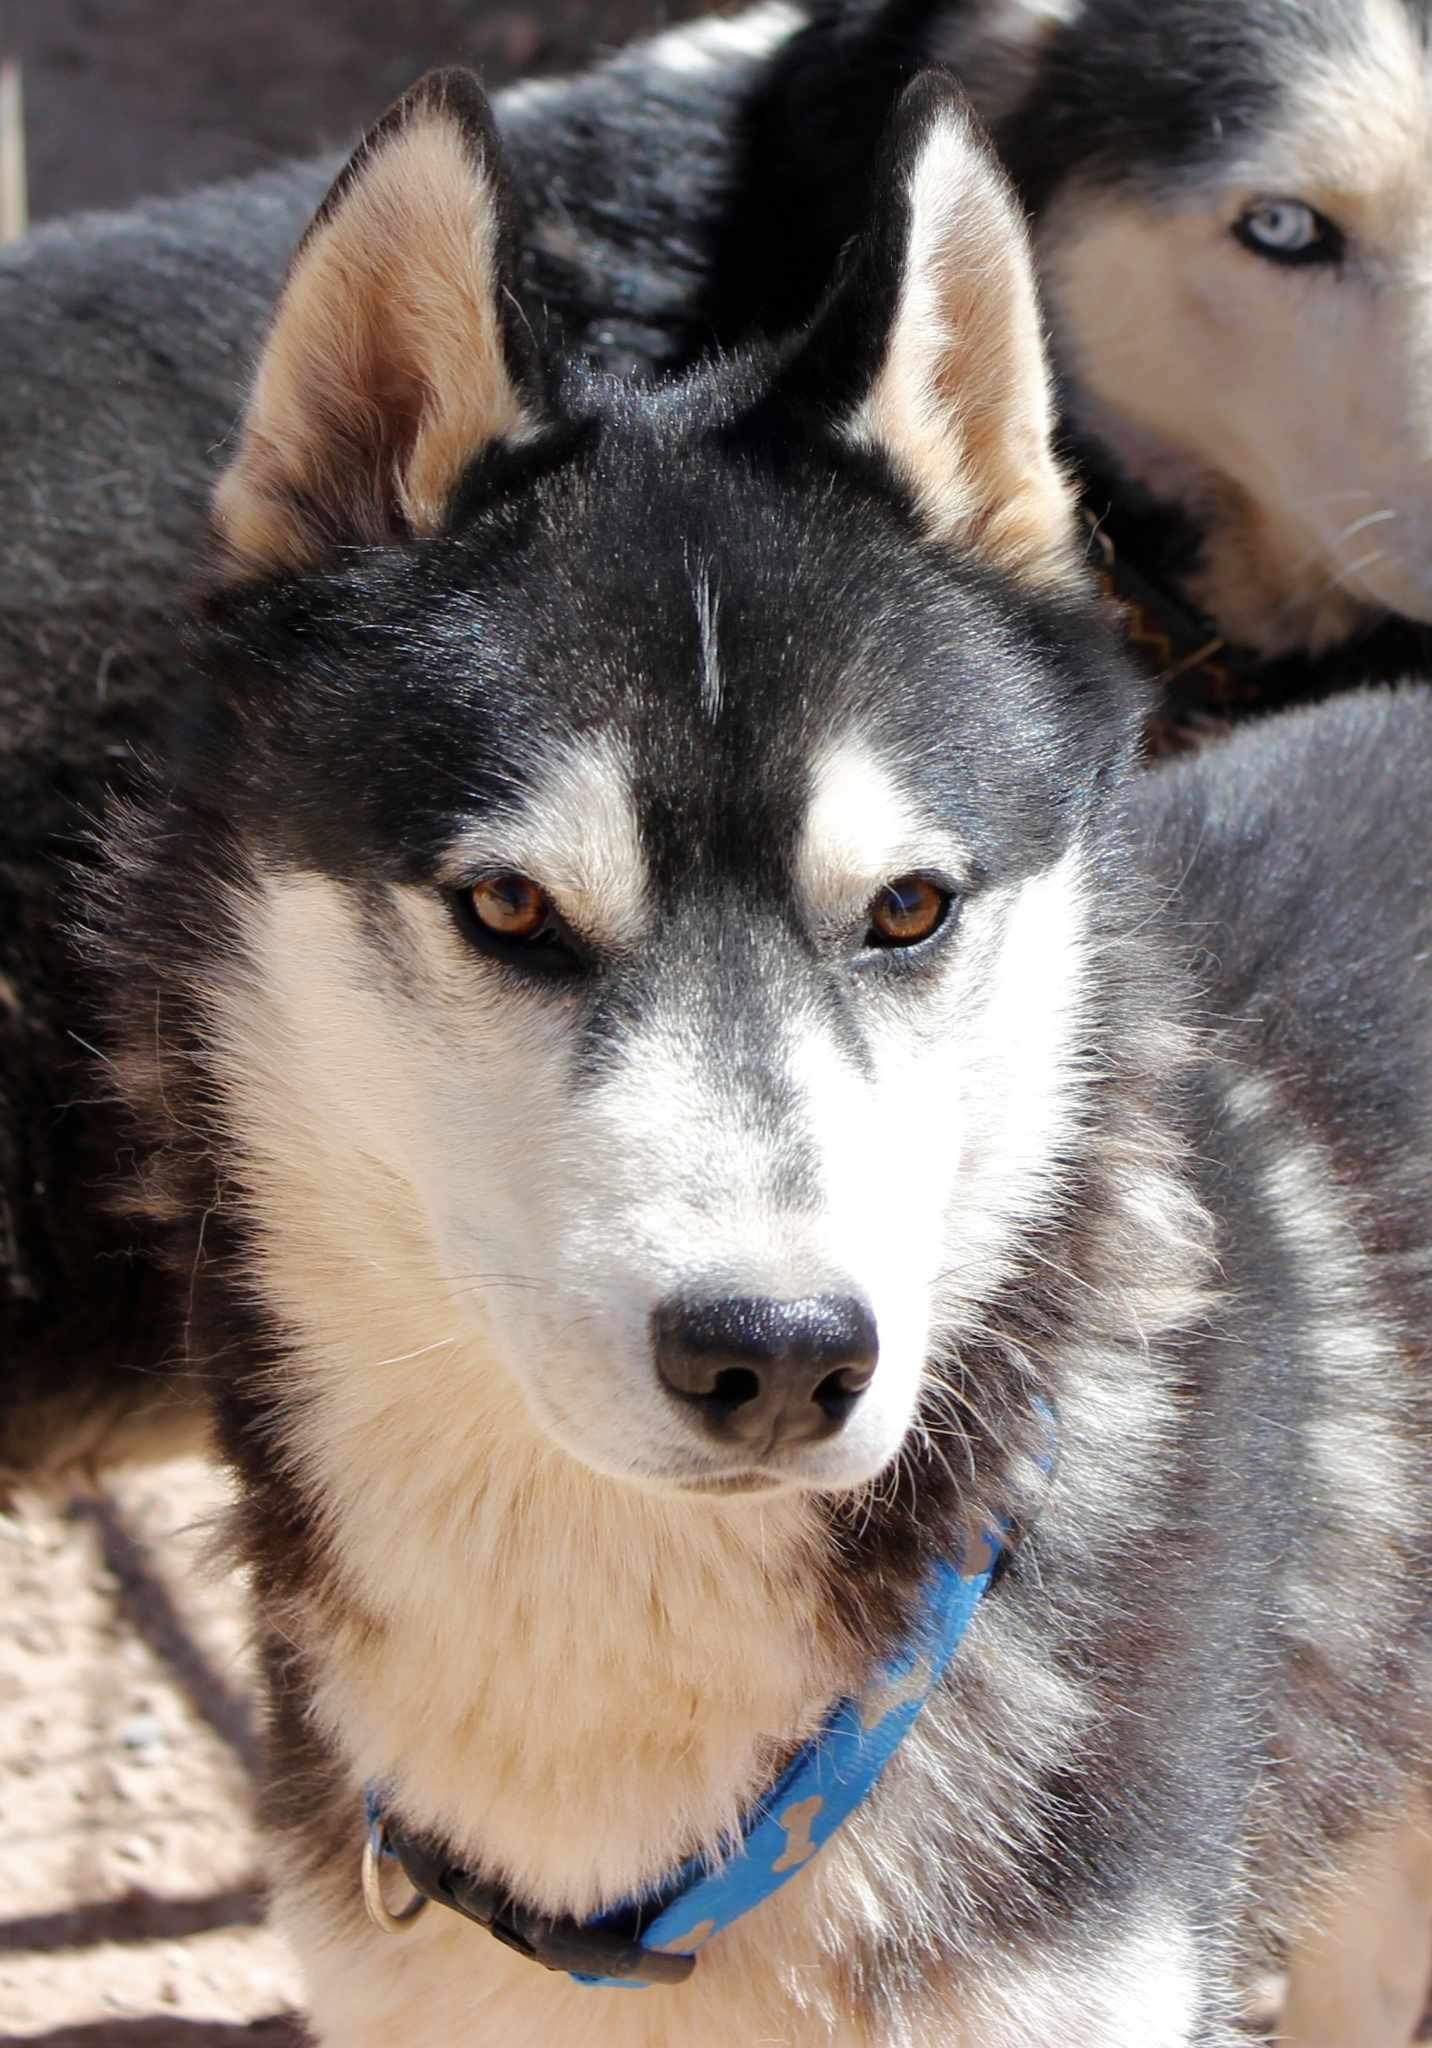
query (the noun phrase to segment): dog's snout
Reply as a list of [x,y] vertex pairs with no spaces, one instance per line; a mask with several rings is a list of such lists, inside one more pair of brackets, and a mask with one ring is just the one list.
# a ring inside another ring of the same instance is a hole
[[698,1411],[706,1431],[722,1442],[749,1446],[760,1452],[831,1436],[843,1426],[873,1378],[878,1351],[876,1326],[868,1306],[852,1296],[821,1295],[792,1301],[746,1297],[668,1301],[652,1314],[652,1342],[661,1383],[676,1397]]

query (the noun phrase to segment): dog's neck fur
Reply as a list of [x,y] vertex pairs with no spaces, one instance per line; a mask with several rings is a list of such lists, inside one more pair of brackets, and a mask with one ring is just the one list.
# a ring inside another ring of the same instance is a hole
[[[377,1176],[346,1194],[342,1219],[324,1237],[267,1232],[263,1262],[270,1305],[295,1338],[286,1370],[284,1445],[305,1491],[320,1501],[326,1565],[317,1588],[303,1587],[281,1627],[299,1634],[314,1661],[317,1717],[351,1770],[355,1814],[364,1780],[387,1783],[396,1807],[452,1844],[455,1853],[542,1909],[586,1915],[660,1875],[697,1848],[713,1849],[857,1674],[859,1661],[835,1639],[823,1596],[822,1525],[808,1495],[761,1503],[662,1498],[594,1475],[540,1437],[517,1390],[450,1297],[435,1261]],[[326,1161],[301,1188],[286,1165],[282,1216],[323,1213]],[[426,1397],[411,1398],[411,1377],[421,1375]],[[379,1270],[370,1246],[387,1247]]]
[[[410,1192],[341,1143],[324,1144],[321,1110],[296,1138],[291,1120],[261,1113],[262,1076],[225,1149],[238,1145],[268,1321],[286,1335],[274,1429],[288,1483],[314,1506],[313,1562],[263,1601],[269,1625],[302,1648],[312,1684],[311,1712],[346,1780],[356,1827],[364,1782],[383,1783],[396,1810],[539,1910],[588,1916],[721,1842],[840,1695],[859,1689],[882,1645],[859,1624],[860,1642],[832,1616],[833,1537],[828,1513],[809,1495],[729,1502],[657,1496],[592,1473],[548,1442],[441,1271]],[[1079,1244],[1014,1284],[1039,1296],[1033,1320],[1058,1327],[1057,1273],[1068,1256],[1081,1344],[1108,1348],[1135,1433],[1160,1399],[1158,1368],[1129,1382],[1127,1359],[1199,1308],[1207,1248],[1153,1100],[1130,1088],[1101,1152],[1108,1183],[1086,1192]],[[893,1489],[886,1479],[848,1519],[877,1552]],[[1167,1023],[1146,1048],[1126,1039],[1123,1059],[1186,1059],[1187,1041]],[[1008,1355],[998,1380],[1018,1379],[1022,1337],[1013,1324],[989,1334]],[[948,1521],[989,1505],[954,1500]],[[1057,1357],[1038,1376],[1059,1384]]]

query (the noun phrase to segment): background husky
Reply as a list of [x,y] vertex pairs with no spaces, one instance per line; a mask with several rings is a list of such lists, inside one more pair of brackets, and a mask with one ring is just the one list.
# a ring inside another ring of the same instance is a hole
[[[1252,1922],[1296,1923],[1320,1869],[1383,1855],[1426,1740],[1429,899],[1417,849],[1432,736],[1426,696],[1354,701],[1173,774],[1134,778],[1140,695],[1084,582],[1072,504],[1055,464],[1032,276],[1014,204],[947,87],[927,81],[904,99],[849,273],[808,337],[659,386],[626,385],[563,366],[522,296],[493,136],[479,94],[451,76],[420,88],[369,138],[301,246],[216,506],[217,566],[171,768],[117,831],[94,927],[123,1025],[112,1052],[136,1116],[144,1193],[210,1360],[269,1659],[275,1728],[268,1815],[324,2041],[537,2041],[1222,2048]],[[1018,1532],[1010,1566],[875,1798],[775,1900],[711,1944],[689,1985],[617,1996],[549,1977],[440,1911],[399,1944],[365,1925],[356,1894],[364,1782],[381,1782],[402,1818],[543,1912],[587,1914],[721,1838],[791,1749],[901,1632],[924,1570],[974,1521],[1006,1513]],[[1058,1467],[1041,1472],[1041,1398],[1058,1413]],[[720,1325],[721,1377],[703,1381],[697,1353]]]
[[[1090,478],[1086,502],[1156,584],[1172,579],[1222,636],[1246,649],[1221,686],[1234,703],[1255,688],[1263,700],[1311,680],[1305,659],[1254,678],[1258,657],[1318,654],[1365,638],[1384,619],[1432,619],[1429,356],[1432,327],[1432,219],[1424,178],[1432,136],[1426,0],[1264,0],[980,0],[919,6],[894,0],[883,8],[824,12],[779,57],[746,121],[749,151],[715,292],[717,317],[764,302],[783,316],[809,297],[859,213],[858,164],[886,82],[938,57],[955,67],[987,121],[1034,217],[1042,286],[1066,413]],[[1424,647],[1404,633],[1356,650],[1354,668],[1392,672]],[[1154,619],[1183,655],[1210,636],[1165,597]],[[1322,664],[1325,685],[1347,670]]]
[[1432,208],[1424,172],[1432,146],[1432,92],[1426,0],[1319,0],[1300,6],[1183,0],[1153,8],[1119,0],[1091,4],[1029,8],[1047,34],[1015,116],[1000,119],[1011,165],[1039,219],[1041,267],[1073,424],[1112,458],[1118,472],[1187,512],[1201,542],[1191,589],[1228,635],[1264,653],[1327,647],[1390,614],[1432,620],[1432,393]]

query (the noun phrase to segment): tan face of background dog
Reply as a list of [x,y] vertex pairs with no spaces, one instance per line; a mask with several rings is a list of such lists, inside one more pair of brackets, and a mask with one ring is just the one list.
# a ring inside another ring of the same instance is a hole
[[[1388,611],[1432,621],[1432,60],[1403,0],[1363,0],[1363,18],[1348,48],[1326,56],[1309,47],[1265,136],[1247,138],[1172,196],[1083,184],[1065,185],[1042,220],[1038,240],[1046,307],[1074,426],[1102,440],[1136,481],[1193,511],[1208,539],[1195,594],[1227,636],[1271,653],[1330,645]],[[1005,0],[997,32],[1004,57],[962,53],[981,110],[996,118],[1018,98],[1020,38],[1026,62],[1055,28],[1078,20],[1079,0]]]

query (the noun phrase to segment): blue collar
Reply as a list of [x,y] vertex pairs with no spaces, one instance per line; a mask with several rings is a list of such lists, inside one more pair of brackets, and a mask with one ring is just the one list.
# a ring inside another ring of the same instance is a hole
[[992,1578],[1005,1537],[987,1529],[967,1560],[936,1565],[926,1583],[915,1622],[900,1652],[878,1667],[861,1694],[841,1701],[743,1823],[739,1839],[717,1869],[695,1857],[663,1883],[587,1923],[543,1918],[521,1908],[507,1893],[449,1864],[440,1847],[409,1832],[384,1814],[382,1795],[370,1787],[367,1798],[370,1833],[364,1864],[364,1889],[373,1917],[392,1932],[406,1921],[383,1908],[378,1881],[379,1858],[396,1856],[418,1895],[463,1912],[519,1952],[584,1984],[633,1989],[686,1978],[706,1942],[771,1896],[808,1863],[871,1791],[948,1667]]

